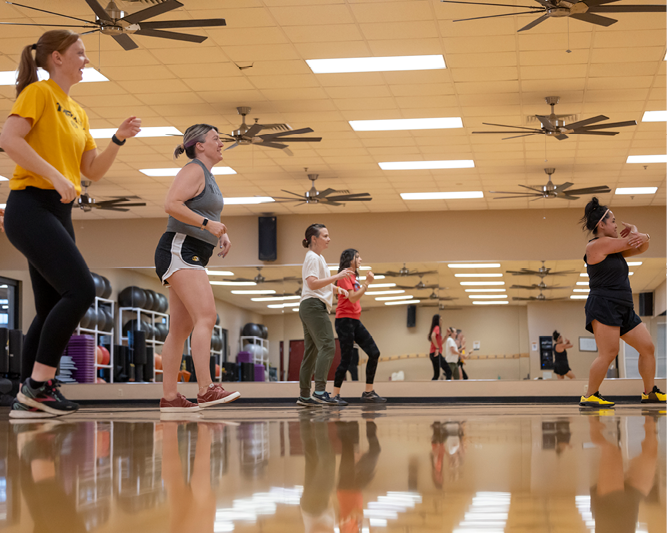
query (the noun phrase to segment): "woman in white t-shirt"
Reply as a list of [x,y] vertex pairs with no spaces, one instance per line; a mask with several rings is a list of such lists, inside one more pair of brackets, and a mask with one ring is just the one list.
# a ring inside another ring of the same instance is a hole
[[460,354],[455,340],[456,332],[455,328],[450,327],[447,331],[447,336],[444,351],[445,361],[449,366],[453,375],[453,379],[460,379],[458,363]]
[[[334,291],[339,295],[349,297],[347,290],[332,285],[337,281],[346,278],[355,273],[349,269],[345,269],[331,277],[322,252],[329,246],[330,238],[327,228],[322,224],[312,224],[307,228],[302,245],[308,249],[302,269],[303,287],[299,310],[299,315],[303,325],[304,335],[304,354],[300,369],[300,395],[296,403],[305,407],[324,406],[345,406],[348,402],[332,398],[326,391],[327,376],[335,354],[335,343],[332,324],[328,316],[332,308]],[[311,398],[311,381],[315,373],[315,392]]]

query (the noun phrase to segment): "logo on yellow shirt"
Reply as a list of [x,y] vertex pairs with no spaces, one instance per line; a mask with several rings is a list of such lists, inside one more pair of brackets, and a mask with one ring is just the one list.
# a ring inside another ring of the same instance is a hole
[[70,111],[66,109],[64,109],[57,101],[56,103],[58,112],[61,112],[70,119],[70,123],[74,128],[79,129],[81,126],[79,118]]

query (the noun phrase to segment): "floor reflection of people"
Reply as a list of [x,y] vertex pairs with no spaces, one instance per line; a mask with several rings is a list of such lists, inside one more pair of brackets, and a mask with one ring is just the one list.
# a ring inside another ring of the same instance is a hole
[[[197,438],[195,455],[191,478],[189,484],[184,477],[184,470],[178,444],[178,422],[163,422],[163,435],[162,476],[168,496],[169,514],[169,532],[182,533],[190,531],[201,533],[212,533],[214,529],[216,502],[211,486],[211,445],[212,439],[211,430],[206,423],[197,423]],[[190,460],[188,455],[185,460]]]
[[464,461],[467,444],[465,437],[464,424],[460,422],[454,421],[441,422],[437,421],[432,424],[433,432],[431,443],[432,448],[431,453],[432,476],[434,484],[438,489],[443,488],[444,481],[445,459],[447,459],[447,464],[448,470],[452,479],[458,479],[461,467]]
[[342,446],[337,494],[339,506],[339,527],[340,533],[358,533],[362,531],[363,513],[364,504],[362,491],[374,477],[377,463],[381,449],[377,437],[377,428],[375,422],[371,420],[366,420],[366,436],[369,447],[368,451],[363,454],[358,461],[355,461],[355,445],[359,443],[359,425],[357,421],[337,423],[337,430]]
[[330,423],[306,411],[303,416],[300,421],[300,431],[305,457],[305,474],[303,494],[300,501],[301,511],[306,533],[333,533],[335,516],[333,504],[331,496],[335,480],[335,454],[329,436],[329,427]]
[[642,452],[630,461],[627,471],[624,473],[622,452],[617,444],[609,442],[602,434],[606,427],[596,416],[589,419],[591,440],[600,450],[600,458],[598,480],[597,484],[591,488],[591,511],[595,520],[596,533],[635,533],[640,502],[646,498],[654,485],[658,452],[658,444],[656,422],[652,416],[645,416],[644,421],[645,436],[641,446]]
[[50,421],[49,422],[25,424],[12,426],[15,431],[20,462],[19,466],[22,493],[34,524],[34,533],[65,531],[69,533],[86,533],[83,517],[76,512],[76,493],[72,490],[68,493],[64,486],[67,477],[63,471],[62,463],[64,444],[75,428],[74,424],[64,424],[60,422]]

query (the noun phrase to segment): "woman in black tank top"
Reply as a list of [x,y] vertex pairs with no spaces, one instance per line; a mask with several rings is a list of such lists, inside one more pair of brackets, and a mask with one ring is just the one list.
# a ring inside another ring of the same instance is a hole
[[648,331],[634,311],[628,275],[628,268],[625,258],[645,252],[649,247],[650,235],[638,232],[635,225],[625,223],[619,238],[615,216],[608,207],[599,205],[598,199],[594,197],[586,206],[583,221],[583,228],[593,233],[596,237],[588,242],[584,259],[588,271],[590,292],[586,304],[586,329],[594,334],[598,350],[598,356],[591,365],[586,396],[581,396],[580,407],[612,407],[614,403],[606,400],[599,394],[599,388],[611,363],[618,355],[620,338],[639,352],[639,370],[645,388],[641,398],[642,403],[665,403],[665,395],[653,384],[656,366],[653,341]]
[[566,376],[570,379],[575,379],[576,377],[570,368],[567,356],[567,348],[572,348],[573,346],[568,339],[564,338],[558,331],[553,331],[554,347],[554,354],[555,358],[554,365],[554,372],[559,380],[563,380]]

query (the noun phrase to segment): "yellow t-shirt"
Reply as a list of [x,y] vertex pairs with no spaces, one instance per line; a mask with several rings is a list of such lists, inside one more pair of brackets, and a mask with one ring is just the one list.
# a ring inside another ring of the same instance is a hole
[[[75,185],[77,193],[81,192],[81,173],[80,168],[83,152],[96,148],[96,144],[90,133],[88,117],[83,109],[73,100],[51,79],[30,84],[19,95],[11,110],[10,115],[15,115],[32,120],[32,128],[25,138],[29,145],[44,159]],[[9,184],[11,190],[20,190],[30,186],[42,189],[55,189],[51,182],[36,174],[17,165]]]

